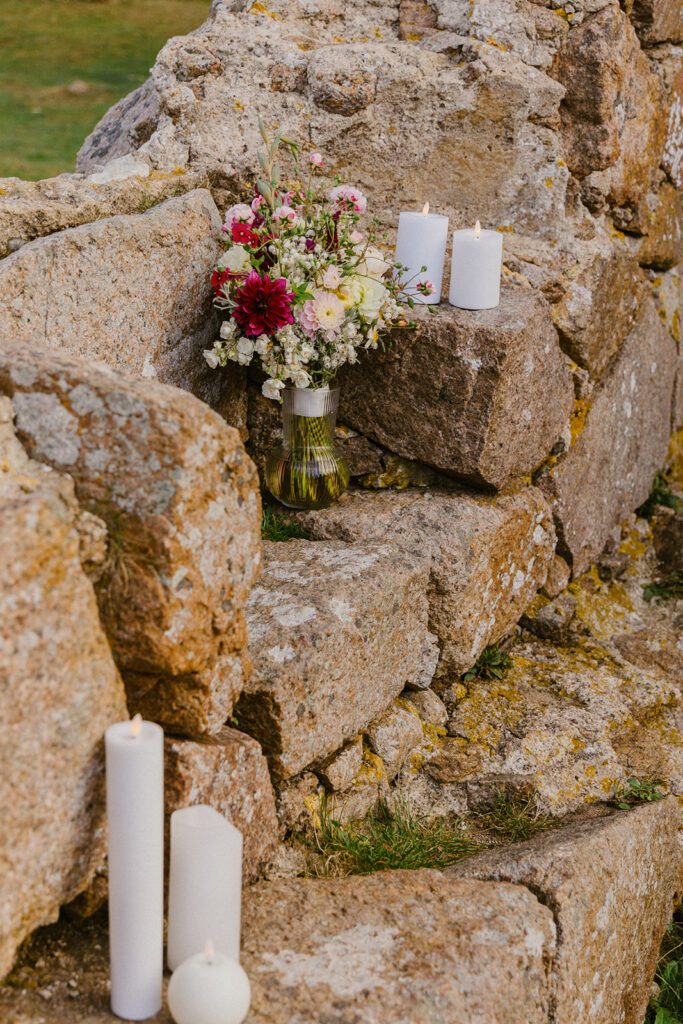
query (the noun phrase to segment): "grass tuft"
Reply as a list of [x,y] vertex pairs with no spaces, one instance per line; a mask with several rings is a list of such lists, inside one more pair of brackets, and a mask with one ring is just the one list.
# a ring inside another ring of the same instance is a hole
[[638,515],[644,518],[650,519],[655,511],[656,506],[662,506],[670,508],[676,511],[683,508],[683,500],[674,493],[670,488],[665,478],[661,473],[657,473],[654,479],[649,496],[646,500],[636,511]]
[[629,778],[622,785],[610,802],[614,806],[623,810],[628,810],[635,806],[644,803],[657,801],[664,798],[666,794],[661,788],[664,784],[662,780]]
[[528,798],[513,796],[500,792],[496,796],[492,810],[481,816],[486,830],[503,837],[512,842],[519,842],[529,839],[537,834],[557,827],[558,820],[539,810],[533,796]]
[[683,1024],[683,916],[679,908],[667,929],[662,945],[656,972],[654,990],[644,1024]]
[[321,876],[342,877],[354,874],[362,875],[385,870],[431,868],[442,869],[479,850],[482,846],[465,836],[459,823],[443,817],[414,816],[406,807],[391,808],[381,802],[376,812],[360,822],[343,823],[329,817],[323,803],[319,827],[315,835],[316,847],[324,862],[317,872]]
[[278,512],[273,506],[267,505],[263,510],[261,533],[263,540],[274,541],[288,541],[294,539],[307,539],[311,536],[305,528]]
[[668,600],[683,597],[683,572],[677,570],[643,586],[643,596],[645,600],[649,602],[656,598],[662,600]]
[[499,648],[497,644],[493,644],[486,647],[475,664],[461,678],[466,682],[479,678],[486,680],[501,679],[512,666],[512,661],[507,652]]

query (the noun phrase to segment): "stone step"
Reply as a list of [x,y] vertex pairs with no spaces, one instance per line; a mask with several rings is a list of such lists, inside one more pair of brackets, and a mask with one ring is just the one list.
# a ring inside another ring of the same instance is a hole
[[351,543],[392,541],[408,552],[430,559],[429,608],[429,629],[437,636],[442,653],[436,676],[441,681],[453,680],[472,665],[486,646],[498,640],[519,618],[546,578],[555,545],[555,534],[548,506],[538,489],[526,488],[515,494],[489,498],[462,491],[443,491],[387,493],[348,492],[337,505],[325,510],[296,514],[296,518],[317,540],[337,538]]
[[510,287],[502,289],[500,305],[495,309],[473,312],[444,305],[414,312],[417,328],[394,331],[391,346],[363,356],[357,364],[345,368],[340,376],[341,392],[340,418],[346,424],[399,455],[423,463],[476,484],[499,488],[530,473],[542,463],[566,428],[573,402],[572,383],[547,304],[532,291]]
[[264,544],[263,574],[251,594],[247,611],[250,655],[254,666],[235,711],[240,727],[260,741],[275,776],[283,781],[333,753],[379,715],[419,670],[427,634],[428,558],[421,552],[409,553],[386,540],[373,543],[312,542],[303,540]]
[[81,506],[105,520],[108,532],[107,555],[97,586],[102,621],[127,686],[130,707],[184,735],[200,735],[221,729],[241,688],[246,642],[244,605],[260,561],[260,501],[255,470],[236,431],[192,395],[154,381],[133,380],[106,367],[53,351],[0,341],[0,392],[12,398],[19,438],[33,458],[71,476]]
[[505,881],[528,887],[554,913],[559,948],[552,967],[551,986],[554,1024],[577,1024],[585,1021],[594,1024],[643,1024],[662,937],[670,920],[676,893],[680,890],[683,863],[678,835],[682,815],[677,800],[673,798],[635,808],[627,813],[614,812],[537,837],[532,840],[474,856],[446,871],[447,876]]

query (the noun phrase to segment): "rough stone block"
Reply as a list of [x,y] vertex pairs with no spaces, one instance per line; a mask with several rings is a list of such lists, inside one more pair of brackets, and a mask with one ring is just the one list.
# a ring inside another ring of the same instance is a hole
[[243,934],[243,963],[253,982],[251,1020],[255,1024],[321,1020],[352,1024],[357,1021],[432,1023],[482,1021],[500,1024],[546,1024],[549,1010],[548,965],[554,955],[555,929],[551,913],[524,887],[451,879],[435,871],[400,871],[334,880],[289,880],[260,884],[252,889],[245,910]]
[[4,298],[0,314],[0,341],[65,350],[74,355],[100,360],[121,371],[177,385],[197,395],[219,411],[226,411],[239,427],[247,412],[239,373],[212,373],[202,357],[202,350],[213,338],[218,326],[211,312],[210,271],[221,251],[219,214],[208,191],[199,189],[181,197],[167,200],[143,215],[121,215],[62,231],[26,245],[0,263],[0,290]]
[[642,265],[661,270],[669,270],[683,260],[683,207],[679,190],[669,183],[664,183],[658,192],[649,194],[644,201],[641,222],[638,226],[645,236],[638,247],[638,259]]
[[337,750],[387,707],[415,670],[427,628],[427,557],[408,553],[388,543],[347,545],[339,543],[318,544],[307,541],[265,544],[263,575],[250,596],[247,615],[253,670],[235,711],[241,727],[260,741],[277,778],[286,779]]
[[103,622],[120,668],[130,679],[130,696],[135,699],[157,687],[154,703],[157,720],[193,734],[216,730],[225,722],[240,686],[237,663],[246,645],[244,606],[260,560],[260,503],[255,470],[234,429],[190,395],[152,381],[136,381],[56,352],[0,344],[0,391],[12,397],[19,435],[32,457],[72,476],[80,504],[106,521],[109,534],[108,562],[97,586]]
[[554,914],[558,932],[558,948],[553,967],[552,996],[555,1024],[572,1024],[590,1020],[592,1024],[643,1024],[662,936],[669,921],[680,882],[682,865],[678,836],[681,812],[673,797],[665,801],[579,823],[514,846],[480,854],[446,871],[449,877],[490,879],[528,886]]
[[279,839],[274,795],[266,762],[257,741],[233,729],[225,728],[214,737],[200,742],[167,737],[165,741],[165,793],[166,813],[197,804],[208,804],[225,815],[244,835],[243,866],[245,881],[252,881],[260,875],[275,853]]
[[348,492],[336,506],[322,511],[298,514],[298,518],[317,539],[340,539],[349,542],[379,542],[389,539],[414,554],[428,555],[431,561],[429,626],[441,644],[441,660],[436,674],[439,680],[470,668],[486,645],[497,640],[518,620],[545,578],[555,545],[555,535],[548,506],[537,489],[528,488],[518,493],[489,499],[464,492],[444,492],[385,494]]
[[142,213],[167,198],[192,190],[202,182],[199,176],[190,173],[162,174],[158,172],[150,176],[147,166],[147,177],[136,175],[98,185],[88,181],[82,175],[62,174],[54,178],[36,182],[10,178],[0,179],[0,257],[4,257],[33,239],[115,215]]
[[411,752],[423,741],[423,730],[419,717],[415,712],[399,705],[392,705],[379,718],[370,723],[366,731],[371,750],[381,758],[387,775],[391,779],[399,772]]
[[565,158],[571,171],[580,178],[596,171],[609,169],[610,193],[612,201],[619,206],[635,202],[647,191],[652,174],[658,165],[664,136],[663,95],[659,80],[641,49],[637,36],[627,17],[617,5],[609,5],[588,17],[568,34],[556,60],[553,73],[567,90],[561,106],[562,127],[565,145]]
[[611,533],[625,515],[639,506],[647,497],[655,473],[664,463],[668,445],[673,389],[677,355],[675,343],[661,322],[653,302],[649,299],[642,305],[640,316],[610,370],[592,396],[585,425],[566,455],[542,475],[539,484],[552,504],[562,553],[571,561],[575,576],[583,572],[602,551]]
[[76,524],[78,511],[70,480],[28,459],[13,433],[11,403],[0,397],[0,731],[0,978],[10,969],[17,947],[34,928],[56,920],[60,907],[87,888],[104,855],[105,837],[103,732],[109,724],[127,717],[123,687],[100,624],[94,591],[81,566]]
[[683,8],[679,0],[626,0],[626,9],[644,46],[649,46],[666,42],[675,43],[683,42]]
[[402,456],[419,460],[445,472],[474,482],[498,488],[529,473],[542,462],[566,426],[572,403],[572,386],[546,303],[529,290],[505,288],[497,309],[473,312],[440,305],[433,314],[417,310],[417,330],[399,329],[385,350],[364,354],[357,365],[346,368],[341,377],[341,418],[349,425]]
[[363,750],[362,737],[360,735],[336,753],[317,769],[317,773],[329,790],[340,791],[346,789],[353,781],[360,771],[363,763]]

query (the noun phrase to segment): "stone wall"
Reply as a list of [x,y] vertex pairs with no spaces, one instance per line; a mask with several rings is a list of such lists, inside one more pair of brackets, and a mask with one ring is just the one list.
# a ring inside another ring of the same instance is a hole
[[[161,50],[147,83],[111,109],[84,144],[75,173],[40,183],[0,180],[0,542],[9,571],[0,588],[0,673],[13,697],[3,714],[5,765],[0,858],[9,862],[10,885],[0,884],[0,975],[9,968],[20,940],[80,894],[80,913],[106,896],[101,795],[101,735],[108,722],[138,710],[166,727],[167,811],[203,800],[218,808],[245,831],[245,878],[297,871],[291,836],[319,822],[321,800],[339,818],[357,818],[397,795],[418,812],[477,814],[498,791],[521,794],[558,817],[614,795],[629,775],[655,776],[683,795],[680,743],[681,663],[675,616],[643,599],[643,585],[660,564],[647,524],[633,516],[666,460],[670,433],[683,428],[683,353],[680,346],[683,25],[677,0],[572,0],[389,1],[215,0],[205,25]],[[216,332],[208,276],[220,247],[221,212],[254,178],[258,115],[325,152],[329,170],[365,189],[390,243],[398,211],[430,202],[460,228],[479,219],[504,235],[504,285],[498,309],[474,314],[444,305],[342,375],[340,442],[351,463],[353,487],[334,509],[294,517],[307,539],[261,545],[258,470],[279,431],[279,415],[240,369],[209,371],[200,353]],[[562,872],[575,847],[549,844],[517,864],[497,856],[473,861],[468,873],[491,884],[419,878],[426,895],[466,899],[466,911],[442,907],[443,921],[468,935],[476,918],[518,901],[539,943],[530,945],[510,917],[519,1019],[640,1022],[657,942],[677,883],[674,801],[668,801],[658,848],[637,843],[638,823],[590,826],[579,834],[585,863],[628,847],[630,882],[586,870],[576,902]],[[259,959],[258,924],[273,908],[309,907],[338,942],[327,916],[358,905],[379,881],[324,890],[307,881],[261,884],[249,912],[248,956]],[[581,961],[591,919],[578,905],[621,935],[637,935],[639,971],[627,959]],[[507,644],[513,666],[504,680],[463,678],[490,644]],[[449,1007],[504,1016],[499,992],[472,1010],[458,983],[441,994]],[[397,915],[413,905],[404,885],[394,878],[386,891]],[[40,728],[26,735],[26,708],[40,702]],[[626,905],[641,899],[654,915],[652,928]],[[42,776],[60,760],[59,793]],[[362,927],[385,927],[384,910],[369,915]],[[310,1012],[295,991],[288,1015]],[[592,992],[590,973],[606,977],[606,987]]]

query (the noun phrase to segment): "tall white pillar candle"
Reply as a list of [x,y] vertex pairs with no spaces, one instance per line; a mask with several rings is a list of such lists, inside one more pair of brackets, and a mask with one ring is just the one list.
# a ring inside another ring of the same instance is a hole
[[457,230],[453,235],[453,249],[449,301],[454,306],[472,310],[493,308],[499,304],[503,241],[501,233],[490,230],[481,230],[478,220],[474,229]]
[[143,721],[137,716],[133,720],[109,726],[105,735],[107,791],[110,956],[111,972],[111,1008],[117,1016],[132,1021],[143,1020],[156,1014],[162,1006],[163,950],[163,730],[156,724]]
[[206,805],[197,805],[176,811],[171,816],[171,838],[167,959],[169,968],[174,971],[184,960],[202,951],[209,935],[217,952],[240,962],[240,937],[243,839],[241,832],[216,810]]
[[[404,212],[400,213],[395,254],[395,261],[408,268],[401,276],[407,283],[408,293],[415,296],[417,302],[435,304],[440,301],[448,228],[448,217],[441,215],[429,213],[429,204],[426,204],[422,212]],[[417,292],[417,285],[430,281],[434,287],[433,293],[426,297]],[[428,269],[424,272],[420,269],[424,266]]]

